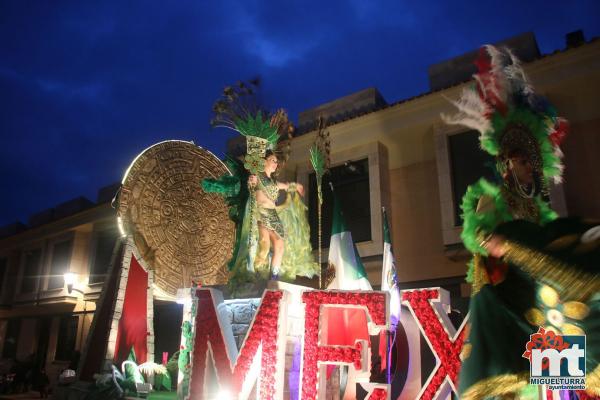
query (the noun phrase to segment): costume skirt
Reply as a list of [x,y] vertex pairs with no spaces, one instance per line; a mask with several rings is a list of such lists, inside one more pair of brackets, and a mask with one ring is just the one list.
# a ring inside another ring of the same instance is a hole
[[273,231],[282,238],[284,238],[284,230],[283,225],[278,215],[276,210],[273,208],[265,208],[258,206],[258,224],[269,230]]

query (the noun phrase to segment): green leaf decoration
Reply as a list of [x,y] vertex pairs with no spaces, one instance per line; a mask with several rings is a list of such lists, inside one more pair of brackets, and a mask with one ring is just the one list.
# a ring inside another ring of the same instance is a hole
[[315,143],[309,150],[310,154],[310,158],[311,164],[318,178],[320,178],[324,175],[326,167],[326,156],[320,147]]
[[270,118],[263,118],[263,113],[259,111],[254,118],[250,115],[244,120],[239,118],[235,122],[235,127],[242,135],[255,137],[263,139],[273,145],[277,143],[279,136],[276,126],[271,126]]
[[[144,379],[143,376],[135,366],[129,363],[126,363],[124,372],[127,380],[134,383],[144,383]],[[132,346],[127,360],[137,365],[137,362],[134,348]]]

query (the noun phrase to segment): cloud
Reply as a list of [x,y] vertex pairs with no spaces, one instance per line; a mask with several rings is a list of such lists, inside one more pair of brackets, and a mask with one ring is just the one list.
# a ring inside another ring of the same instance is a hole
[[[551,51],[563,45],[565,33],[583,27],[588,38],[600,34],[600,2],[583,1],[578,4],[510,1],[500,8],[494,2],[483,1],[476,4],[437,1],[301,1],[224,0],[220,2],[185,0],[167,3],[151,0],[126,2],[105,0],[97,2],[64,1],[59,8],[52,2],[3,2],[0,20],[0,89],[1,177],[6,188],[19,188],[0,198],[0,225],[82,193],[94,197],[98,187],[118,180],[133,158],[143,149],[164,139],[189,139],[221,155],[231,134],[209,129],[210,107],[225,85],[261,74],[265,102],[272,107],[286,107],[294,120],[300,111],[368,87],[376,86],[390,103],[428,90],[427,66],[476,48],[482,43],[501,39],[532,29],[537,33],[542,51]],[[555,15],[569,16],[564,21]]]

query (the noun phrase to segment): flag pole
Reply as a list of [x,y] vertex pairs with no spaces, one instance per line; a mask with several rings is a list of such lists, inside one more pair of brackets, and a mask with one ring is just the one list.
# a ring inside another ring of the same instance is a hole
[[[389,328],[386,332],[386,356],[387,360],[386,361],[386,380],[387,384],[391,384],[391,370],[390,366],[391,360],[391,348],[390,337],[391,331]],[[384,229],[383,227],[387,219],[385,207],[382,206],[382,239],[385,244],[385,235],[383,231]]]
[[319,289],[323,289],[322,282],[322,277],[323,273],[322,268],[322,206],[323,202],[322,187],[322,180],[323,176],[327,171],[329,167],[329,157],[330,151],[329,132],[325,130],[325,123],[322,116],[319,116],[318,123],[318,132],[314,143],[309,150],[309,158],[315,172],[317,188],[317,200],[318,222],[318,254],[319,276]]

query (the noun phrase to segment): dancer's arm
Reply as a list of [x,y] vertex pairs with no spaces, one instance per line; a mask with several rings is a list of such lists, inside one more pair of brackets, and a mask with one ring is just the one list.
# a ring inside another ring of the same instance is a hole
[[278,187],[279,189],[289,191],[289,192],[296,191],[302,196],[304,196],[304,188],[302,184],[295,182],[283,183],[285,182],[277,182]]

